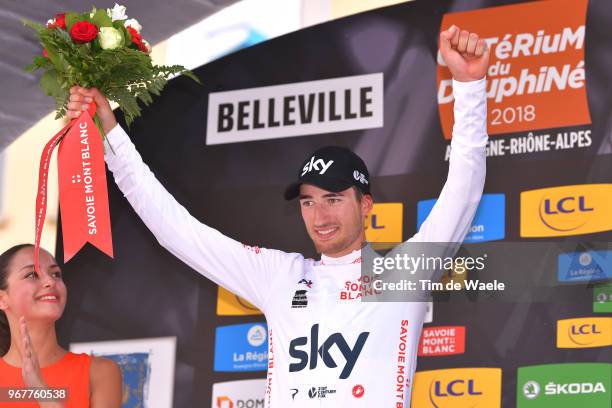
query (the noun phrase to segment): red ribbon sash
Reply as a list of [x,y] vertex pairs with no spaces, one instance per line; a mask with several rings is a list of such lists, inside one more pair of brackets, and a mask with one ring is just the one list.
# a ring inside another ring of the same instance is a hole
[[88,111],[84,111],[78,118],[74,119],[48,142],[43,150],[40,161],[38,190],[36,202],[35,253],[35,268],[39,272],[39,254],[40,240],[46,214],[48,173],[51,156],[54,149],[59,145],[58,154],[58,172],[60,208],[62,223],[64,254],[64,263],[68,261],[88,242],[113,258],[112,240],[103,144],[102,139],[92,117],[95,113],[95,105]]

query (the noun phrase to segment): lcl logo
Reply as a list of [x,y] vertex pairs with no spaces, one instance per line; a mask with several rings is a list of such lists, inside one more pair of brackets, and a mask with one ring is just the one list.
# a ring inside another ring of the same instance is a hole
[[575,235],[607,231],[612,229],[612,219],[609,215],[612,211],[612,184],[587,184],[583,185],[562,186],[521,192],[521,237],[542,237]]
[[498,368],[454,368],[446,369],[416,372],[413,386],[412,407],[436,407],[440,408],[469,407],[501,407],[501,384],[502,370]]
[[566,214],[576,212],[576,211],[583,212],[593,211],[595,208],[589,208],[586,204],[586,200],[585,196],[579,196],[577,197],[565,197],[558,200],[554,203],[549,199],[544,200],[544,212],[549,215],[556,214]]
[[594,208],[587,205],[585,196],[581,195],[576,197],[574,196],[564,197],[557,200],[544,199],[540,208],[540,220],[548,227],[556,231],[571,231],[579,228],[586,223],[588,219],[577,218],[575,223],[570,226],[555,225],[556,218],[575,213],[586,213],[594,211]]
[[600,333],[602,332],[597,330],[597,325],[595,324],[585,324],[581,325],[572,325],[571,328],[571,334],[574,335],[579,335],[598,334],[602,334]]
[[597,318],[579,318],[559,320],[557,324],[557,348],[579,348],[602,347],[607,347],[612,345],[612,317],[599,317]]
[[476,390],[475,382],[474,379],[468,379],[467,381],[462,379],[459,379],[448,382],[445,387],[441,381],[435,381],[433,385],[433,393],[435,397],[461,397],[467,395],[474,396],[484,394],[480,391]]
[[588,346],[598,342],[600,336],[602,332],[595,323],[588,324],[572,325],[571,324],[568,336],[571,341],[577,346]]
[[373,229],[376,230],[384,229],[386,226],[381,224],[377,219],[377,214],[371,214],[371,216],[369,218],[369,224],[366,224],[366,228],[368,228],[368,227]]

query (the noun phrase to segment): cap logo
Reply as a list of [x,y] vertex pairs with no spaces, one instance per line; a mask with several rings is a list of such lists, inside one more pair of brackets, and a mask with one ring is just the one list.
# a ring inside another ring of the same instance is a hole
[[353,172],[353,176],[356,181],[358,181],[363,184],[368,184],[368,180],[366,179],[365,175],[357,170],[356,170]]
[[321,176],[325,173],[333,163],[334,161],[330,159],[327,163],[322,159],[317,159],[313,155],[310,160],[304,167],[300,177],[304,176],[305,174],[313,170],[317,171]]

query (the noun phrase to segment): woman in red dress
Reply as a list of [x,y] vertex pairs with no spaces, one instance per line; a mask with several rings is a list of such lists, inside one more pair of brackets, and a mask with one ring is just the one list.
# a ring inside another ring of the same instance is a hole
[[[40,274],[36,273],[34,266],[34,247],[29,244],[12,247],[0,256],[0,356],[0,407],[84,408],[119,408],[121,404],[122,383],[120,370],[113,361],[84,354],[74,354],[62,348],[57,341],[55,323],[63,313],[67,298],[67,290],[62,278],[62,272],[52,255],[41,249],[40,254]],[[41,397],[50,397],[49,400],[38,399],[27,402],[14,390],[23,388],[40,390],[37,395]],[[66,392],[66,398],[62,398],[62,391]]]

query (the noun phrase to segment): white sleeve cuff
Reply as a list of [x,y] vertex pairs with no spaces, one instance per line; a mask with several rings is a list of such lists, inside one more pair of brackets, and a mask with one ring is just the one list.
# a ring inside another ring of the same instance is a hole
[[453,80],[453,94],[455,99],[454,108],[454,120],[452,144],[460,144],[467,147],[481,147],[486,146],[488,137],[487,134],[487,112],[486,77],[476,81],[462,82]]
[[481,92],[486,92],[486,76],[479,80],[466,82],[458,81],[454,79],[452,80],[453,92],[455,99],[464,95],[469,94],[477,94]]
[[117,148],[127,140],[129,141],[129,137],[122,127],[118,123],[112,130],[107,133],[104,142],[105,149],[105,153],[108,157],[108,154],[113,154],[113,151],[117,152]]

